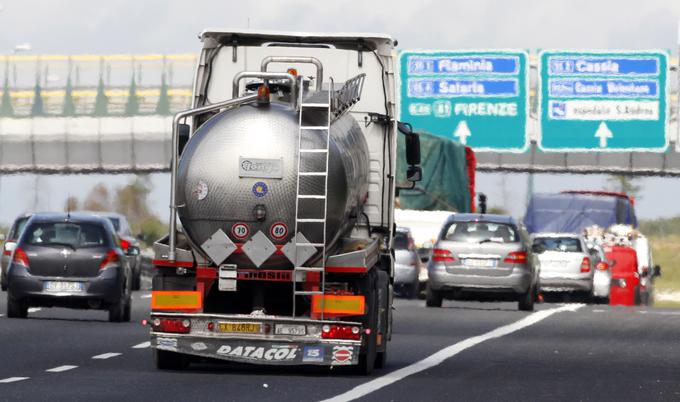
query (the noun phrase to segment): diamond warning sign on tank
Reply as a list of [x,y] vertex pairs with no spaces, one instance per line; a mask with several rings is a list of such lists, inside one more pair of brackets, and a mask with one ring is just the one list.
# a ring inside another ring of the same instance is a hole
[[272,242],[259,230],[243,247],[243,251],[258,268],[276,251],[276,248]]

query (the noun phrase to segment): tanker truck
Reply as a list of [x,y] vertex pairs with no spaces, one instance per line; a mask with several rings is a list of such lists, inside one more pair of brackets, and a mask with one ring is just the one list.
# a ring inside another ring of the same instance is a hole
[[218,359],[241,364],[348,366],[362,374],[384,366],[392,329],[394,204],[399,185],[395,183],[396,135],[406,135],[407,188],[412,188],[421,177],[419,139],[407,126],[395,121],[395,39],[381,34],[322,34],[212,30],[201,32],[202,49],[194,78],[192,108],[173,116],[169,234],[154,244],[151,314],[148,321],[156,366],[160,369],[184,369],[193,361]]

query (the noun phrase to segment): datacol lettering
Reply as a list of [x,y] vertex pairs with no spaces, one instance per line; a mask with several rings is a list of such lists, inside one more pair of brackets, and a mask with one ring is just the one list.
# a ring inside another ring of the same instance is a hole
[[458,56],[440,57],[410,57],[408,65],[408,73],[412,75],[433,74],[488,74],[492,75],[497,74],[502,75],[517,74],[519,70],[519,58],[515,56]]

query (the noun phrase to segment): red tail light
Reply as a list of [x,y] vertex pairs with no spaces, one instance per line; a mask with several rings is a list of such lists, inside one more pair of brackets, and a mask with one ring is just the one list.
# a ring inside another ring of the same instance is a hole
[[165,319],[155,318],[151,323],[153,331],[157,332],[180,333],[190,333],[191,327],[191,321],[187,319],[182,320],[180,319]]
[[12,261],[13,263],[21,265],[25,267],[29,267],[29,260],[26,254],[23,249],[19,248],[15,248],[14,255]]
[[526,264],[527,262],[527,252],[523,251],[520,251],[516,252],[512,252],[508,254],[504,260],[504,263],[515,264]]
[[584,257],[582,261],[581,267],[580,270],[581,273],[585,273],[590,272],[591,268],[590,264],[590,260],[588,257]]
[[130,242],[126,240],[122,239],[120,241],[121,249],[122,247],[123,251],[127,252],[127,251],[130,246]]
[[118,254],[113,250],[109,250],[105,257],[100,264],[99,268],[100,270],[106,268],[111,265],[114,264],[118,263],[120,260]]
[[331,325],[324,325],[322,328],[322,338],[329,339],[341,339],[360,340],[361,338],[360,328],[357,326]]
[[605,271],[609,269],[609,264],[606,262],[601,261],[596,265],[596,269],[601,271]]
[[432,261],[437,262],[451,262],[455,261],[455,259],[452,255],[451,251],[444,249],[434,248],[436,249],[433,249]]

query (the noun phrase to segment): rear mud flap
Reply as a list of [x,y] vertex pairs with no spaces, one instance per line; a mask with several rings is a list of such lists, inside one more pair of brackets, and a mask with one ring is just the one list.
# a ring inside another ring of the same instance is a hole
[[360,344],[306,343],[234,339],[215,339],[167,334],[152,334],[151,345],[160,350],[165,350],[190,355],[243,363],[274,365],[317,365],[330,366],[353,365],[358,363],[360,348]]

